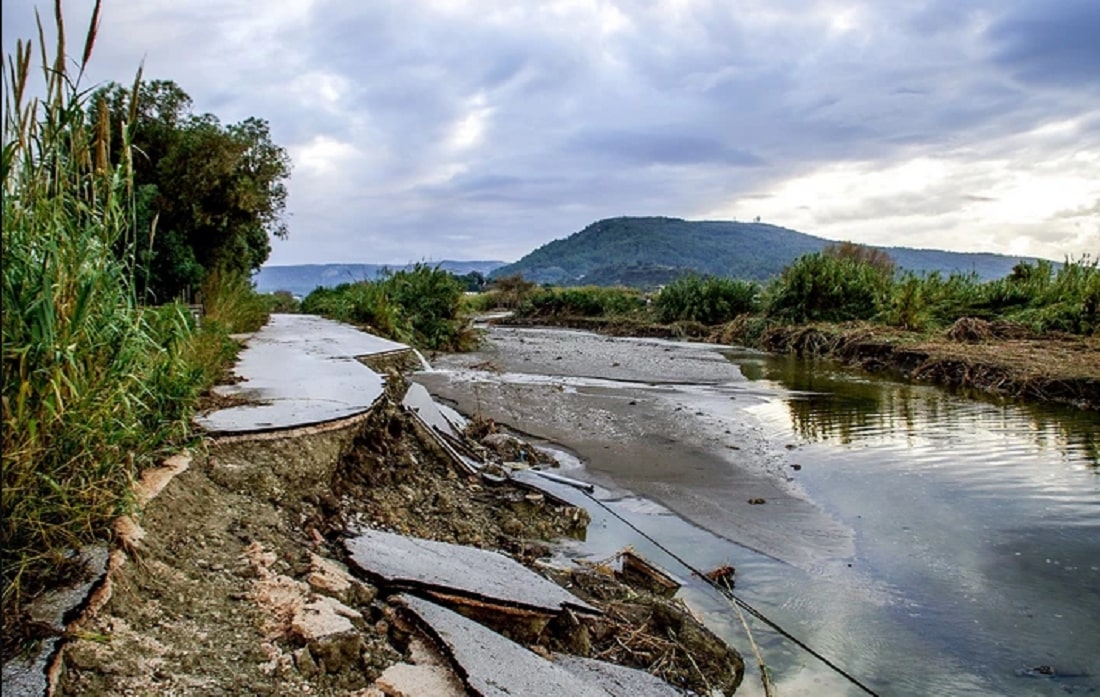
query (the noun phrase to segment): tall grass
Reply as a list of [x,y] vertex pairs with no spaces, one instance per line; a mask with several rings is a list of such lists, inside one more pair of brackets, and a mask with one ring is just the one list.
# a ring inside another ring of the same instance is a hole
[[[195,364],[196,344],[190,314],[180,305],[143,309],[137,305],[132,266],[112,250],[127,247],[132,220],[129,132],[111,133],[105,113],[89,118],[86,94],[78,87],[94,43],[101,8],[96,2],[80,61],[70,64],[59,2],[54,6],[58,39],[52,57],[38,21],[43,84],[38,98],[31,98],[31,43],[19,42],[5,65],[2,180],[3,200],[2,334],[3,338],[3,449],[2,462],[3,602],[5,614],[47,583],[75,547],[109,536],[110,523],[126,506],[126,493],[137,470],[187,436],[189,408],[202,384],[204,368]],[[111,165],[110,148],[121,150],[121,164]]]

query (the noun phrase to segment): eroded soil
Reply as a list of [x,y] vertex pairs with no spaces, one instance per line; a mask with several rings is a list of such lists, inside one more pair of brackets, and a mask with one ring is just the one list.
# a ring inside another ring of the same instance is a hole
[[[146,507],[138,522],[143,529],[110,577],[108,601],[74,625],[63,655],[58,694],[202,695],[307,694],[380,696],[375,682],[385,669],[409,658],[410,638],[396,627],[386,591],[351,576],[343,564],[343,540],[365,525],[427,538],[500,550],[528,563],[548,554],[548,541],[564,535],[583,535],[586,513],[506,482],[493,486],[456,469],[430,437],[392,401],[386,401],[366,421],[344,428],[252,443],[238,440],[211,444]],[[540,653],[565,650],[651,669],[677,685],[700,691],[708,685],[697,660],[718,661],[726,668],[721,686],[731,693],[742,676],[740,656],[696,623],[684,607],[661,600],[660,621],[653,621],[656,607],[643,591],[632,591],[611,578],[600,581],[619,590],[592,602],[610,610],[600,626],[554,628],[528,639],[528,645]],[[225,475],[259,465],[273,472],[287,472],[310,461],[334,457],[338,459],[319,468],[333,473],[328,480],[277,487],[270,476],[253,479]],[[614,632],[629,629],[632,645],[651,635],[653,646],[670,647],[670,631],[681,649],[615,654]]]

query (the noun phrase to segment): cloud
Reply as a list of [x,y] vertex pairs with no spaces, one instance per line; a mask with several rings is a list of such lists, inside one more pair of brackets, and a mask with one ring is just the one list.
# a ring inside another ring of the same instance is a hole
[[[1100,249],[1094,175],[1100,151],[1100,113],[1096,99],[1098,8],[1094,1],[902,0],[747,0],[733,4],[720,0],[546,0],[451,0],[434,2],[298,0],[266,5],[254,0],[149,1],[107,4],[90,79],[128,82],[143,59],[147,77],[172,79],[193,96],[196,110],[215,112],[225,123],[256,115],[269,121],[274,139],[289,149],[296,166],[289,186],[290,240],[274,242],[273,263],[494,257],[509,260],[606,216],[755,217],[823,236],[870,241],[904,238],[920,246],[1061,256]],[[4,45],[35,32],[30,0],[3,2]],[[67,0],[71,37],[93,0]]]
[[1036,3],[1018,3],[1014,10],[994,21],[989,28],[988,35],[994,46],[996,61],[1020,80],[1039,86],[1051,85],[1072,87],[1095,93],[1100,90],[1096,77],[1100,71],[1100,4],[1092,0],[1060,0],[1056,2]]

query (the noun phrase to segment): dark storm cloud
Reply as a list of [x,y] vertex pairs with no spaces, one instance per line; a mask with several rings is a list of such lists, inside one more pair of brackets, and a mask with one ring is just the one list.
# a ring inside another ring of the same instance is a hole
[[995,48],[996,61],[1023,81],[1040,85],[1070,86],[1095,92],[1100,90],[1100,11],[1100,3],[1095,0],[1058,0],[1050,2],[1020,3],[1015,10],[1000,18],[991,25],[988,35]]

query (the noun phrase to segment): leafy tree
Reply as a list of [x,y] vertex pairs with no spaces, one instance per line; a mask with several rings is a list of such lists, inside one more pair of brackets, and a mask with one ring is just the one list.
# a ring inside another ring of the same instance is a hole
[[[210,272],[217,270],[224,275],[247,275],[260,267],[270,254],[270,236],[285,237],[288,232],[281,220],[287,194],[284,182],[290,172],[290,162],[285,150],[272,142],[266,121],[254,117],[226,127],[213,114],[193,114],[190,97],[172,81],[138,82],[136,105],[129,101],[130,90],[114,83],[96,92],[91,109],[107,111],[116,128],[128,123],[131,132],[135,206],[134,231],[124,242],[137,250],[138,278],[150,300],[165,301],[199,287]],[[117,161],[123,154],[115,151],[112,155]]]
[[857,263],[870,265],[884,274],[888,275],[893,273],[895,266],[895,262],[888,252],[884,250],[848,241],[843,241],[826,246],[822,251],[826,255],[841,260],[849,260]]
[[488,281],[483,274],[477,271],[472,271],[462,275],[453,274],[458,282],[466,292],[471,292],[475,293],[485,291]]

